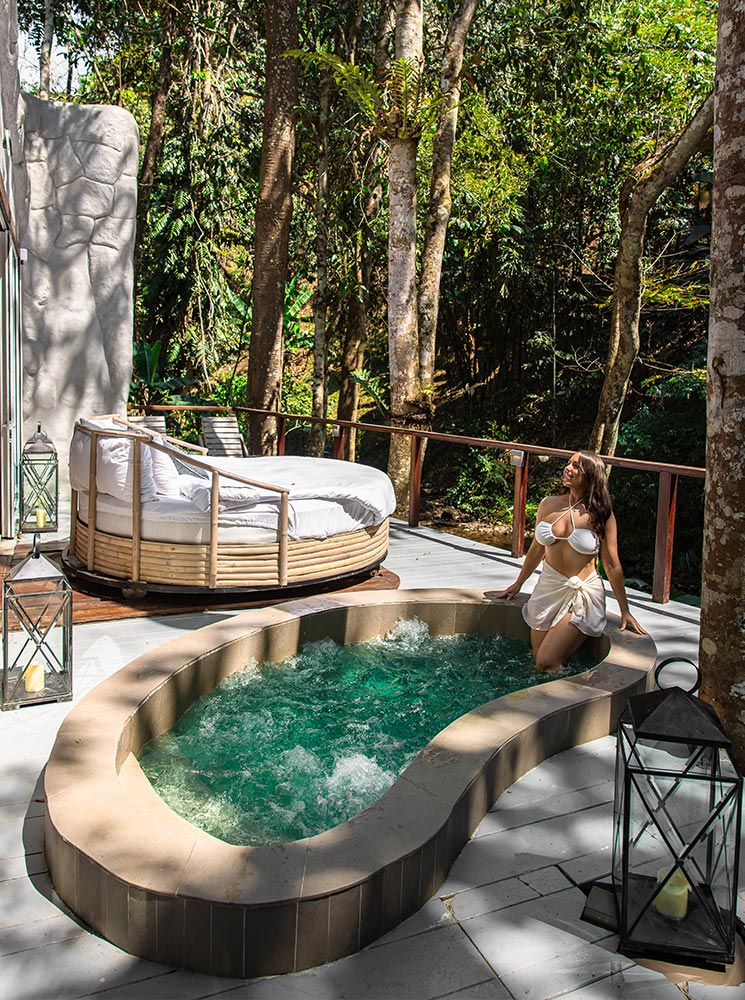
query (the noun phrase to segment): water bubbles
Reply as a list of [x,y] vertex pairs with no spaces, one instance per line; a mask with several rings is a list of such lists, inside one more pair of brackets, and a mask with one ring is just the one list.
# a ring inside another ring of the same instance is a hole
[[328,639],[307,644],[302,651],[282,663],[258,666],[254,661],[190,707],[171,732],[146,746],[140,764],[171,808],[219,838],[238,844],[267,844],[290,841],[331,828],[371,805],[387,790],[417,753],[447,724],[470,709],[509,691],[536,683],[539,678],[532,666],[528,645],[499,635],[430,636],[426,624],[416,619],[397,623],[385,637],[344,647]]

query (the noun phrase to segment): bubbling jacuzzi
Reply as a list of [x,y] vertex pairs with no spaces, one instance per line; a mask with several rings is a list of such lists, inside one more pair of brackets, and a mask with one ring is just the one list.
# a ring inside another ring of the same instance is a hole
[[134,660],[82,699],[62,724],[45,773],[45,846],[52,882],[63,901],[98,933],[126,951],[163,964],[223,976],[249,977],[297,971],[348,955],[370,943],[421,907],[443,882],[451,864],[493,802],[522,774],[556,752],[612,732],[629,695],[649,688],[656,652],[651,639],[617,631],[593,641],[588,654],[597,665],[580,674],[509,694],[473,709],[444,728],[414,759],[382,797],[348,821],[314,836],[270,846],[248,847],[221,842],[170,811],[145,777],[136,759],[145,743],[169,730],[191,704],[252,660],[275,664],[310,642],[327,638],[343,643],[367,641],[387,633],[401,620],[420,619],[434,636],[476,631],[528,638],[518,602],[490,601],[481,591],[437,590],[323,596],[244,613],[168,643]]

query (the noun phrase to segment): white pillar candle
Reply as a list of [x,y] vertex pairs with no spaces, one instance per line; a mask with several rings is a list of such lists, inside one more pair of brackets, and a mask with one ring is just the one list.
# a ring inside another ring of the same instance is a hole
[[[682,919],[687,915],[688,907],[688,898],[690,887],[686,877],[679,868],[672,875],[665,886],[659,891],[653,902],[654,907],[661,915],[678,920]],[[661,883],[666,877],[670,869],[666,867],[659,870],[657,877],[657,884]]]
[[24,675],[24,681],[25,691],[28,693],[38,692],[43,690],[45,686],[44,665],[36,660],[27,665]]
[[36,507],[35,512],[36,526],[40,528],[45,527],[47,519],[47,514],[46,510],[42,507]]

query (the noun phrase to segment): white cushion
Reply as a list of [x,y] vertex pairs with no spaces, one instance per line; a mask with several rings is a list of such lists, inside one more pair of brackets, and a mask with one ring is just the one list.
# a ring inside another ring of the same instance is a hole
[[[133,492],[134,449],[132,440],[122,437],[99,437],[98,442],[96,470],[96,486],[98,491],[118,498],[131,500]],[[70,481],[72,489],[87,490],[89,485],[90,451],[91,436],[78,428],[73,436],[70,452]],[[143,503],[156,499],[157,492],[153,472],[151,450],[144,442],[141,448],[141,470],[140,494]],[[108,429],[123,430],[120,426],[108,421],[96,422],[81,420],[81,426],[93,429]]]
[[[152,472],[157,494],[163,496],[175,498],[180,497],[180,489],[179,472],[171,456],[154,448],[147,448],[151,455],[152,467]],[[163,435],[155,434],[152,439],[158,443],[163,443]]]

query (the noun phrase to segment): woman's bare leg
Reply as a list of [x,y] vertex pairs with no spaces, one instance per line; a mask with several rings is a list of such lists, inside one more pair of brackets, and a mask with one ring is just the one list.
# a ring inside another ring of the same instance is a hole
[[538,669],[546,671],[558,670],[563,664],[581,645],[587,637],[570,622],[571,613],[567,613],[563,620],[544,633],[531,630],[531,643],[535,662]]

